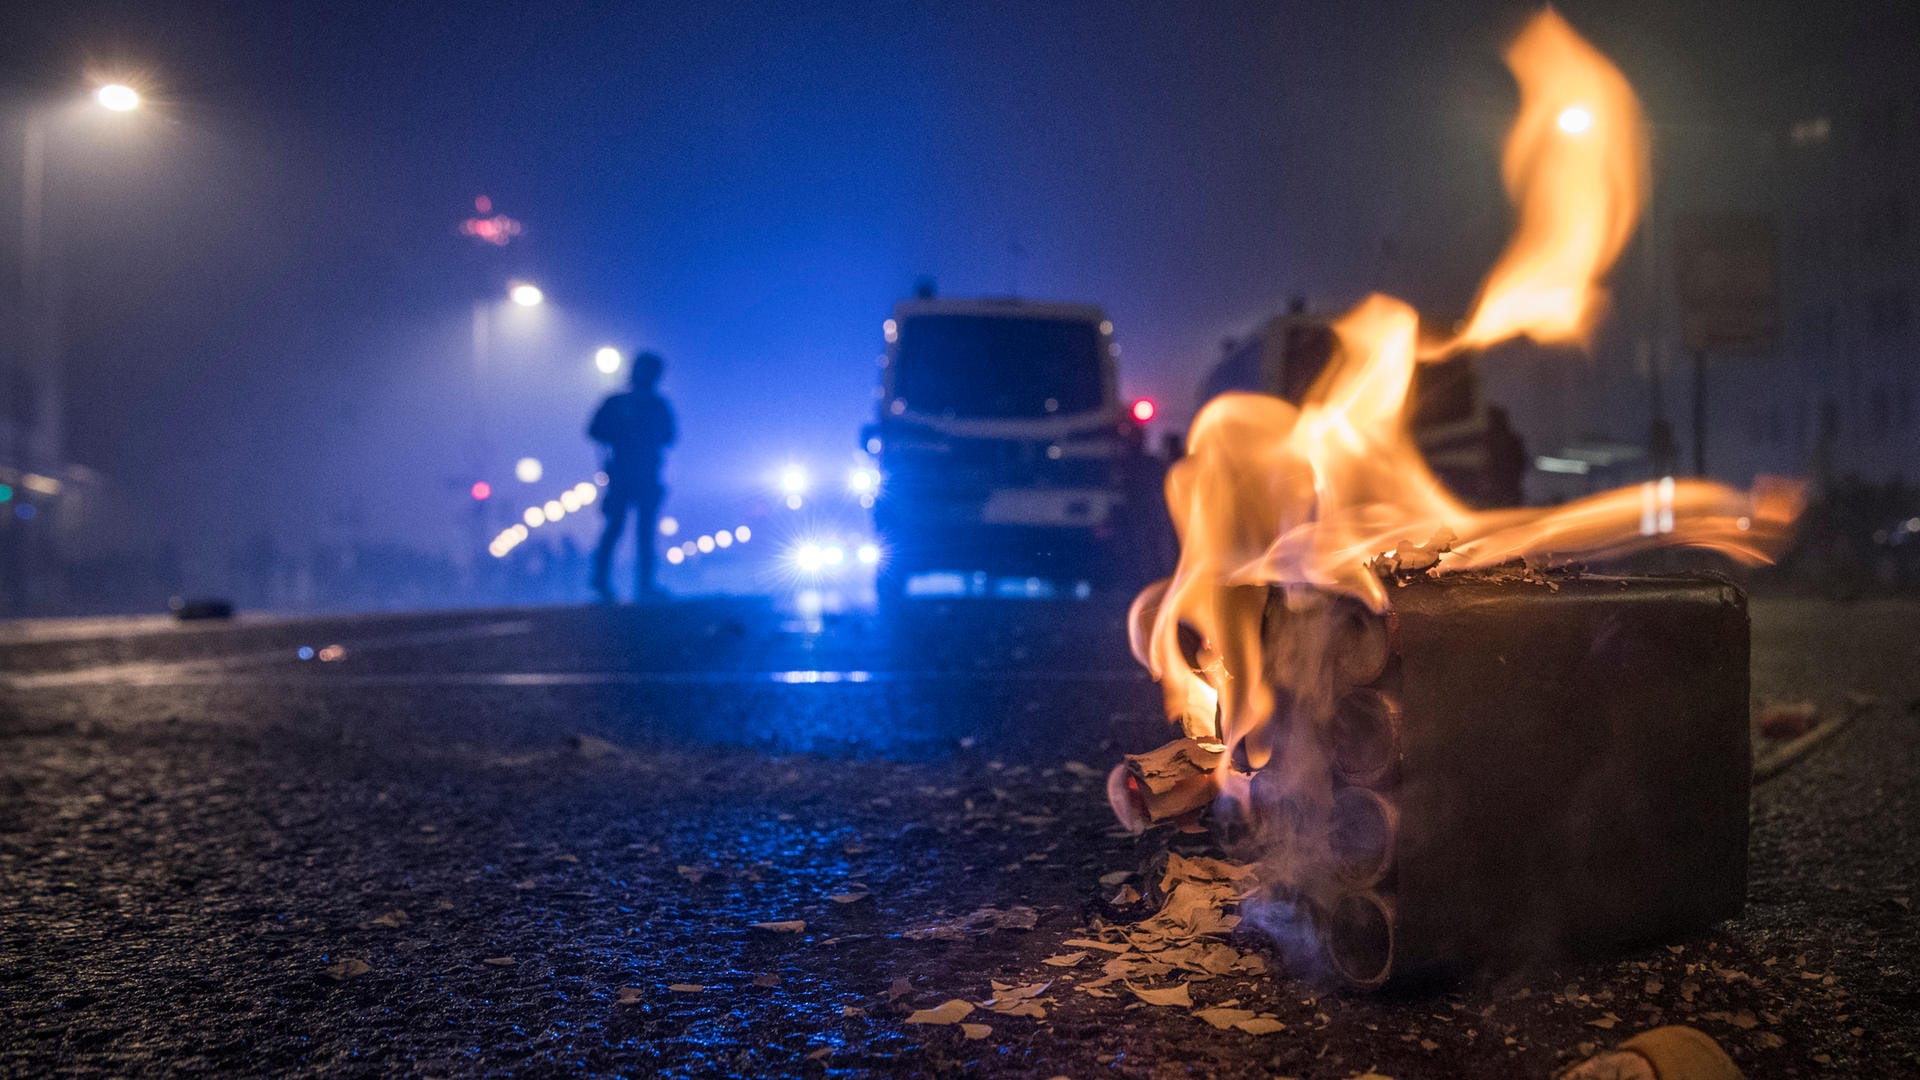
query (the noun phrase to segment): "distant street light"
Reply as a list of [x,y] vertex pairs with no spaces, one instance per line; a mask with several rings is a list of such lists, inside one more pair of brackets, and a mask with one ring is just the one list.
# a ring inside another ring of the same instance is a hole
[[541,305],[544,301],[544,293],[538,286],[528,283],[519,283],[512,286],[509,292],[509,296],[512,302],[523,307],[535,307]]
[[1576,105],[1567,107],[1558,115],[1557,124],[1561,131],[1569,135],[1578,136],[1584,134],[1592,128],[1594,121],[1594,116],[1591,110],[1583,106]]
[[530,484],[538,482],[541,478],[544,472],[542,464],[537,458],[529,457],[523,457],[517,461],[514,467],[514,474],[519,481]]
[[129,112],[138,108],[142,103],[141,95],[131,87],[117,82],[100,86],[95,92],[95,98],[98,104],[112,112]]
[[612,346],[603,346],[595,352],[595,364],[599,372],[610,375],[615,373],[621,368],[622,356],[619,350]]

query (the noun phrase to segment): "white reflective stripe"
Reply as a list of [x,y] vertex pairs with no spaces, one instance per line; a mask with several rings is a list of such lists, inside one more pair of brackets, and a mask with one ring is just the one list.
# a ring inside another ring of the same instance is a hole
[[1086,488],[1041,489],[1031,488],[1004,488],[991,491],[981,512],[982,521],[994,524],[1005,524],[1086,527],[1103,523],[1120,500],[1116,494],[1102,489]]

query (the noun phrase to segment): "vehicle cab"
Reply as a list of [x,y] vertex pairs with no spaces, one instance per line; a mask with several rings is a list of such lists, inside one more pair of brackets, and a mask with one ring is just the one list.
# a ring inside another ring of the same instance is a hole
[[1142,421],[1120,403],[1111,324],[1099,306],[1021,300],[921,298],[902,301],[884,327],[886,346],[876,421],[862,432],[865,446],[883,478],[873,510],[875,527],[886,553],[880,576],[880,596],[897,595],[915,574],[931,571],[1026,576],[1096,583],[1113,579],[1116,549],[1139,498],[1144,460]]

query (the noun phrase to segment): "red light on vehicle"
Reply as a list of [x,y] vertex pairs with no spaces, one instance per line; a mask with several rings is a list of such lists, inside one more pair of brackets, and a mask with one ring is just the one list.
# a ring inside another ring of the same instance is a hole
[[492,493],[491,485],[485,481],[477,481],[470,488],[471,497],[476,501],[484,501],[490,498]]
[[1155,415],[1157,410],[1153,400],[1143,398],[1135,401],[1131,407],[1131,414],[1135,421],[1142,423],[1149,422]]

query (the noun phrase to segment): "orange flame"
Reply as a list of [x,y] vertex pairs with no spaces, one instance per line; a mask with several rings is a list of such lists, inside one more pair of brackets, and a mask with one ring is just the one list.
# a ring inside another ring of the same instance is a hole
[[1453,347],[1483,347],[1520,334],[1544,343],[1585,340],[1605,296],[1598,284],[1632,233],[1648,188],[1648,151],[1643,118],[1634,92],[1619,72],[1553,11],[1537,15],[1508,49],[1507,60],[1521,87],[1521,107],[1503,157],[1503,181],[1519,215],[1518,231],[1485,283],[1476,309]]
[[[1550,10],[1533,18],[1507,53],[1523,102],[1505,152],[1504,178],[1518,215],[1516,235],[1491,273],[1465,329],[1451,340],[1421,348],[1417,313],[1394,298],[1373,295],[1335,323],[1336,354],[1299,406],[1261,394],[1230,394],[1212,400],[1194,421],[1187,456],[1169,472],[1165,493],[1182,547],[1174,576],[1140,594],[1131,613],[1133,650],[1164,688],[1168,713],[1194,738],[1243,746],[1246,762],[1258,769],[1269,757],[1266,728],[1275,703],[1263,676],[1259,604],[1231,585],[1305,585],[1352,595],[1382,611],[1389,597],[1372,561],[1438,538],[1452,543],[1440,570],[1482,569],[1520,556],[1609,557],[1664,544],[1706,546],[1747,562],[1765,561],[1798,512],[1797,489],[1790,485],[1750,495],[1700,480],[1661,481],[1655,490],[1623,489],[1559,507],[1472,511],[1447,490],[1430,471],[1409,431],[1407,404],[1416,364],[1523,334],[1542,342],[1583,342],[1604,299],[1600,283],[1630,235],[1644,199],[1648,147],[1638,102],[1621,74]],[[1202,644],[1195,656],[1181,650],[1180,627],[1195,630]]]

